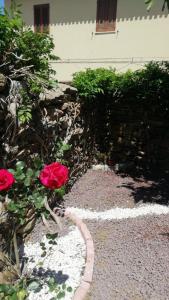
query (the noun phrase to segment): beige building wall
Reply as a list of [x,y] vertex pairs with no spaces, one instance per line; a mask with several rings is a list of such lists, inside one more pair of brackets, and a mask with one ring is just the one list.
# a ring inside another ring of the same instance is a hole
[[[72,74],[77,71],[82,70],[88,67],[94,68],[99,67],[114,67],[121,72],[127,69],[137,69],[144,66],[145,63],[152,60],[169,60],[169,36],[168,32],[169,24],[169,16],[168,11],[162,12],[162,0],[156,0],[151,12],[147,13],[144,0],[118,0],[117,13],[117,23],[115,32],[96,34],[96,10],[97,0],[18,0],[22,5],[23,17],[27,25],[33,27],[33,5],[46,3],[50,3],[50,33],[53,37],[55,42],[55,54],[60,57],[60,61],[54,62],[53,65],[57,72],[57,78],[62,81],[68,81],[72,78]],[[6,5],[9,5],[10,0],[6,0]]]

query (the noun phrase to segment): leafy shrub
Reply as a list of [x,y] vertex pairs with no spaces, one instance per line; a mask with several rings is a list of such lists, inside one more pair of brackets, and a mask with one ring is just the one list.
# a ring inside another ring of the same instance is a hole
[[112,89],[117,76],[113,70],[109,70],[102,68],[95,69],[97,70],[87,69],[86,71],[82,71],[74,74],[73,79],[73,83],[74,85],[78,90],[80,97],[87,99],[92,99],[96,98],[99,94],[105,94],[103,95],[111,94]]
[[[53,212],[49,206],[48,201],[51,205],[51,202],[56,203],[57,201],[56,195],[61,198],[64,193],[64,186],[68,180],[68,168],[57,162],[45,166],[40,172],[42,165],[41,160],[37,159],[34,162],[34,168],[27,168],[25,163],[22,161],[17,161],[15,169],[0,169],[0,222],[5,228],[5,232],[1,232],[1,236],[3,236],[1,243],[1,247],[5,250],[4,259],[8,253],[11,258],[14,250],[17,272],[20,276],[20,269],[19,256],[17,246],[17,239],[19,235],[22,238],[33,229],[37,218],[41,216],[46,225],[47,223],[46,217],[49,218],[50,214],[60,227],[60,222],[57,216]],[[3,271],[3,267],[1,271],[3,275]],[[6,241],[5,236],[8,237]],[[9,263],[10,259],[8,259]]]
[[15,1],[12,3],[10,11],[5,11],[5,14],[0,13],[0,71],[5,75],[12,79],[21,80],[25,82],[27,86],[27,90],[31,94],[35,95],[41,92],[44,85],[50,86],[50,76],[55,73],[50,66],[50,61],[57,58],[52,52],[54,48],[54,44],[52,38],[47,34],[38,33],[34,32],[29,28],[27,28],[22,20],[20,11],[18,6],[15,5]]
[[151,62],[142,69],[133,72],[129,71],[120,74],[112,70],[100,69],[82,71],[74,74],[73,81],[73,85],[78,89],[79,99],[82,103],[85,114],[84,118],[89,132],[91,132],[91,140],[95,142],[98,152],[109,158],[114,164],[121,162],[132,162],[133,169],[149,169],[155,166],[159,169],[161,164],[161,170],[167,169],[169,166],[167,142],[168,141],[169,113],[169,63],[165,62],[159,63]]
[[[169,101],[168,97],[169,91],[169,64],[166,62],[160,63],[156,63],[150,62],[144,69],[132,72],[133,71],[129,71],[120,74],[115,72],[115,70],[109,70],[101,68],[92,70],[93,69],[89,69],[74,74],[73,79],[73,84],[78,90],[79,95],[81,99],[86,100],[96,100],[101,97],[105,101],[113,103],[124,103],[124,101],[130,103],[134,101],[137,105],[138,103],[144,104],[146,109],[149,107],[151,111],[152,110],[160,111],[165,114],[168,114],[169,106]],[[104,103],[100,103],[101,106]]]
[[[57,57],[53,55],[54,44],[52,38],[47,34],[33,32],[30,28],[26,27],[22,19],[19,5],[15,5],[15,1],[11,1],[11,8],[7,11],[4,12],[0,11],[0,71],[6,78],[7,83],[4,91],[6,98],[4,102],[1,98],[0,101],[0,105],[6,116],[7,114],[7,121],[4,125],[6,133],[1,138],[1,143],[0,151],[6,164],[10,156],[12,147],[17,147],[18,140],[17,138],[18,132],[22,132],[32,125],[33,119],[34,111],[39,109],[39,94],[47,88],[57,87],[57,80],[53,76],[55,73],[50,64],[52,59],[57,59]],[[4,150],[3,145],[7,145],[7,147]],[[8,126],[11,121],[11,125],[9,128]]]

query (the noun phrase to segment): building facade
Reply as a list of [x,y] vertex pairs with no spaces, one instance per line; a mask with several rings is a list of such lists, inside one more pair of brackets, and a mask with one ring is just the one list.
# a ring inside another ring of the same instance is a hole
[[[130,69],[137,69],[143,67],[144,64],[152,60],[158,61],[165,60],[169,60],[169,36],[168,32],[169,24],[169,15],[167,9],[162,12],[162,0],[156,0],[154,5],[150,12],[147,12],[144,0],[18,0],[22,5],[23,18],[26,24],[34,30],[49,32],[54,39],[55,45],[55,54],[61,58],[52,64],[57,73],[57,78],[62,81],[70,81],[73,73],[86,68],[109,67],[115,68],[121,72]],[[6,0],[5,5],[9,7],[11,0]]]

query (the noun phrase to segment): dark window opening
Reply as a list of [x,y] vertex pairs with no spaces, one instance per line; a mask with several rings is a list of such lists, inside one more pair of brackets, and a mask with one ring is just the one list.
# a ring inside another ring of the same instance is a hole
[[40,5],[35,5],[34,8],[34,24],[35,32],[45,33],[49,33],[49,4],[44,4]]
[[115,31],[116,27],[116,23],[117,5],[117,0],[97,0],[97,11],[96,28],[96,32],[104,32]]

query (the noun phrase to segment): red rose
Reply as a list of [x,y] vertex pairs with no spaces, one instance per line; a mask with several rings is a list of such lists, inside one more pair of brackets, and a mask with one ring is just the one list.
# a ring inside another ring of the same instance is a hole
[[0,191],[7,190],[12,186],[15,181],[15,179],[12,173],[11,174],[8,170],[4,169],[0,169]]
[[68,168],[65,166],[57,162],[56,162],[49,165],[46,165],[40,174],[40,180],[43,185],[51,189],[57,189],[64,185],[68,180]]

